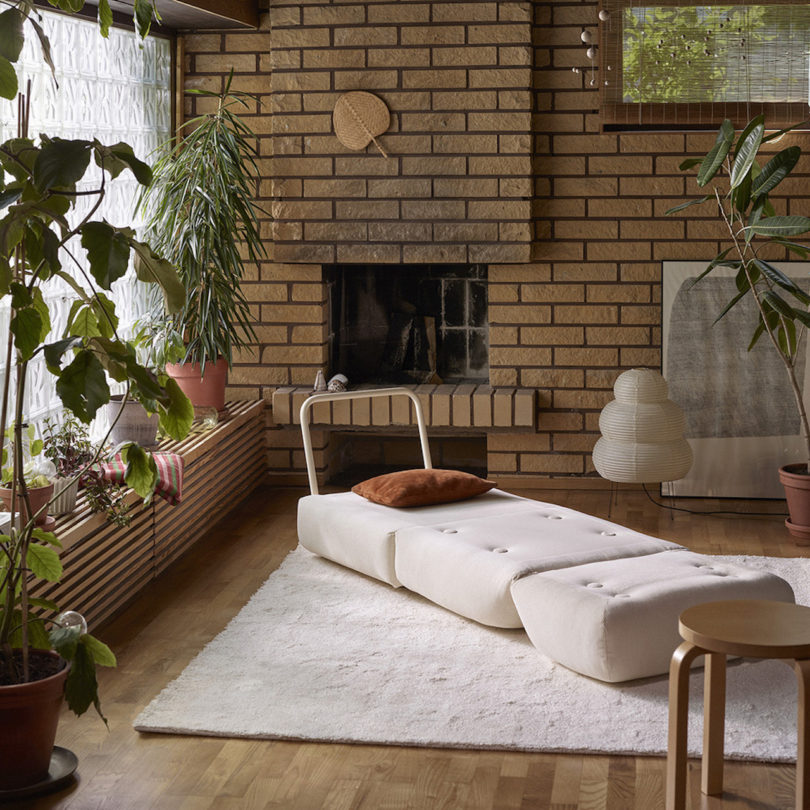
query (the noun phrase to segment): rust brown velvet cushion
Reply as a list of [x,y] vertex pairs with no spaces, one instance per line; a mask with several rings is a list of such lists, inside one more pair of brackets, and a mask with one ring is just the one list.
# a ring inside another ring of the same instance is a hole
[[468,499],[486,492],[496,486],[495,482],[488,481],[471,474],[459,471],[439,469],[414,469],[396,472],[378,476],[359,483],[352,488],[352,492],[378,504],[395,507],[410,507],[444,503]]

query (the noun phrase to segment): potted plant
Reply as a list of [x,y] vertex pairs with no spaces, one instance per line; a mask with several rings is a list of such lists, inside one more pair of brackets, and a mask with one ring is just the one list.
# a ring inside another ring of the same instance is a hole
[[43,454],[55,467],[55,476],[53,481],[55,493],[50,506],[50,511],[56,515],[66,514],[75,510],[81,474],[95,456],[95,449],[90,439],[88,429],[72,415],[68,413],[60,423],[54,418],[46,419],[43,426]]
[[[0,388],[0,436],[10,427],[9,464],[10,513],[26,511],[0,538],[0,734],[0,791],[26,787],[46,779],[63,691],[69,707],[79,715],[93,705],[101,715],[95,672],[96,665],[114,666],[115,658],[105,645],[90,635],[81,618],[31,594],[34,580],[57,581],[61,574],[58,536],[37,526],[24,459],[23,397],[32,358],[42,355],[66,411],[87,425],[110,397],[110,379],[125,385],[129,397],[156,404],[163,430],[178,440],[188,432],[193,416],[190,404],[173,380],[154,374],[137,362],[135,349],[119,335],[115,306],[106,293],[126,272],[132,255],[138,279],[161,285],[169,312],[179,311],[186,294],[171,264],[159,257],[129,229],[93,219],[109,179],[130,171],[143,186],[151,181],[151,171],[124,142],[108,146],[94,139],[28,138],[24,128],[20,136],[0,143],[0,299],[10,302],[10,326],[3,352],[11,364]],[[0,50],[0,96],[11,98],[17,93],[17,80],[13,68],[22,50],[26,20],[32,25],[50,62],[50,49],[32,5],[21,4],[3,11]],[[121,449],[127,464],[126,482],[143,497],[151,496],[158,476],[153,457],[134,443]],[[51,320],[42,291],[51,278],[63,279],[74,297],[62,337],[51,337]],[[61,262],[80,250],[86,254],[89,270],[78,277],[71,276]],[[103,29],[112,21],[108,2],[101,0],[98,10]],[[151,18],[151,3],[135,0],[141,18]],[[83,181],[92,160],[98,172]],[[74,210],[79,200],[89,203],[78,212]]]
[[21,444],[22,476],[29,500],[25,501],[21,498],[22,489],[18,483],[14,485],[14,470],[12,460],[14,454],[15,432],[13,424],[5,432],[5,441],[2,454],[2,478],[0,490],[0,498],[8,511],[14,514],[21,513],[21,519],[24,523],[32,515],[36,525],[42,527],[54,522],[48,515],[48,509],[54,490],[54,484],[51,479],[56,469],[42,457],[43,442],[35,436],[33,425],[23,424],[19,434]]
[[730,268],[735,274],[735,294],[718,315],[717,321],[743,299],[751,299],[755,305],[756,318],[748,347],[749,352],[763,336],[769,341],[787,376],[795,402],[805,446],[805,460],[780,468],[780,478],[785,486],[790,516],[785,525],[800,544],[810,544],[810,424],[796,366],[810,321],[810,295],[764,257],[773,255],[773,248],[786,250],[804,259],[810,255],[810,248],[792,241],[794,237],[810,232],[810,217],[777,215],[768,195],[792,172],[802,152],[796,144],[782,149],[760,165],[759,154],[763,145],[797,127],[792,127],[766,135],[765,119],[760,115],[751,120],[737,138],[731,121],[725,120],[719,129],[714,146],[704,158],[689,158],[679,166],[683,171],[697,166],[697,185],[710,191],[700,198],[690,200],[669,210],[668,215],[695,205],[712,203],[728,231],[729,244],[711,260],[696,282],[719,268]]
[[155,250],[176,265],[187,292],[181,310],[170,316],[172,330],[181,336],[186,348],[180,363],[169,362],[166,368],[196,406],[216,407],[220,413],[224,410],[226,377],[236,349],[244,348],[256,339],[248,304],[241,288],[244,260],[255,261],[265,254],[259,231],[258,210],[253,200],[257,175],[255,135],[233,109],[238,105],[246,105],[244,94],[231,90],[232,72],[221,94],[195,88],[188,92],[216,100],[216,110],[184,122],[185,136],[174,145],[169,145],[154,165],[154,182],[142,192],[142,205],[147,217],[147,239]]

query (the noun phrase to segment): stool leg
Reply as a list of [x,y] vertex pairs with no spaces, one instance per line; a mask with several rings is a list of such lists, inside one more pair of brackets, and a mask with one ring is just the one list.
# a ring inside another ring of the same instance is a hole
[[708,653],[705,658],[704,693],[704,730],[701,787],[702,792],[709,795],[720,795],[723,790],[723,775],[726,681],[726,655],[718,653]]
[[689,679],[691,662],[698,656],[705,653],[702,649],[688,642],[683,642],[674,653],[671,661],[669,680],[669,718],[666,796],[666,810],[685,810],[686,805],[687,775],[687,746],[689,695]]
[[796,810],[810,810],[810,792],[807,788],[807,777],[810,772],[810,741],[808,737],[808,727],[810,723],[810,660],[796,660],[794,664],[794,669],[797,675],[798,685],[798,707],[797,730],[798,734],[796,778]]

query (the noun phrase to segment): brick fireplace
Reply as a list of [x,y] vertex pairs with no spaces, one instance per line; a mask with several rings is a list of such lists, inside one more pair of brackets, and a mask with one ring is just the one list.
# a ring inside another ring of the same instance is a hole
[[[269,43],[273,62],[273,249],[276,262],[319,264],[322,288],[317,298],[325,307],[323,371],[344,373],[353,383],[416,385],[447,464],[453,461],[451,436],[465,435],[462,455],[469,457],[475,444],[478,457],[466,465],[486,473],[486,434],[494,430],[532,430],[536,422],[534,389],[491,387],[489,377],[489,326],[485,301],[476,326],[443,320],[442,312],[453,307],[453,295],[445,303],[443,290],[462,283],[463,268],[473,267],[486,284],[487,264],[529,262],[532,236],[531,80],[532,76],[531,5],[517,2],[322,3],[271,6]],[[381,97],[391,113],[391,128],[378,138],[389,158],[373,146],[359,153],[344,148],[333,133],[331,112],[339,95],[348,90],[365,90]],[[341,466],[333,434],[410,423],[408,408],[379,401],[373,407],[360,403],[324,406],[313,413],[315,423],[329,426],[322,431],[322,467]],[[341,267],[350,279],[361,273],[362,283],[346,293],[352,306],[370,295],[369,289],[414,288],[396,300],[380,298],[358,317],[373,333],[362,339],[358,324],[343,324],[334,304],[335,292],[347,286]],[[282,386],[273,393],[274,420],[281,425],[294,423],[307,386]],[[401,451],[371,450],[378,466],[389,456],[394,464]],[[415,301],[435,295],[433,312]],[[429,280],[416,283],[416,274],[428,274]],[[340,338],[350,334],[344,350]],[[377,349],[389,351],[381,361]]]
[[[660,263],[666,259],[702,259],[716,255],[723,232],[699,206],[667,218],[663,213],[695,190],[677,166],[686,156],[704,154],[715,140],[712,132],[600,132],[598,80],[591,87],[585,55],[580,36],[583,26],[597,33],[597,3],[393,0],[291,2],[272,0],[258,32],[189,34],[184,39],[186,88],[219,89],[233,67],[236,88],[255,94],[245,117],[258,136],[260,155],[259,202],[269,214],[263,226],[269,259],[248,269],[247,294],[257,321],[257,346],[234,359],[229,396],[273,400],[268,460],[272,480],[304,482],[303,456],[294,414],[320,369],[334,374],[331,358],[330,281],[334,266],[483,265],[487,274],[488,382],[444,382],[420,391],[432,422],[431,436],[465,439],[486,473],[503,484],[540,483],[541,478],[595,476],[589,455],[598,434],[598,416],[620,371],[637,366],[660,367]],[[332,131],[331,112],[341,93],[361,89],[382,97],[391,112],[391,128],[380,138],[389,160],[372,147],[357,153],[342,147]],[[389,419],[401,433],[409,414],[359,408],[319,414],[314,438],[324,472]],[[786,197],[775,202],[786,213],[806,213],[809,207],[807,170],[779,186]],[[205,110],[206,99],[185,95],[186,115]],[[786,136],[774,150],[796,141],[807,150],[805,133]],[[395,441],[390,456],[401,458]]]

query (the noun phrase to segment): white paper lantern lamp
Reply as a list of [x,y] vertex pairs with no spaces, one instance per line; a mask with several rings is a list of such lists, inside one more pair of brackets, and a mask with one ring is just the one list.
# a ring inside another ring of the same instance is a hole
[[620,374],[614,385],[615,399],[607,404],[600,415],[599,424],[602,435],[593,449],[593,462],[598,473],[607,480],[619,483],[651,483],[678,480],[687,474],[692,464],[691,448],[684,437],[685,421],[682,409],[668,398],[668,385],[659,373],[650,369],[634,369]]

